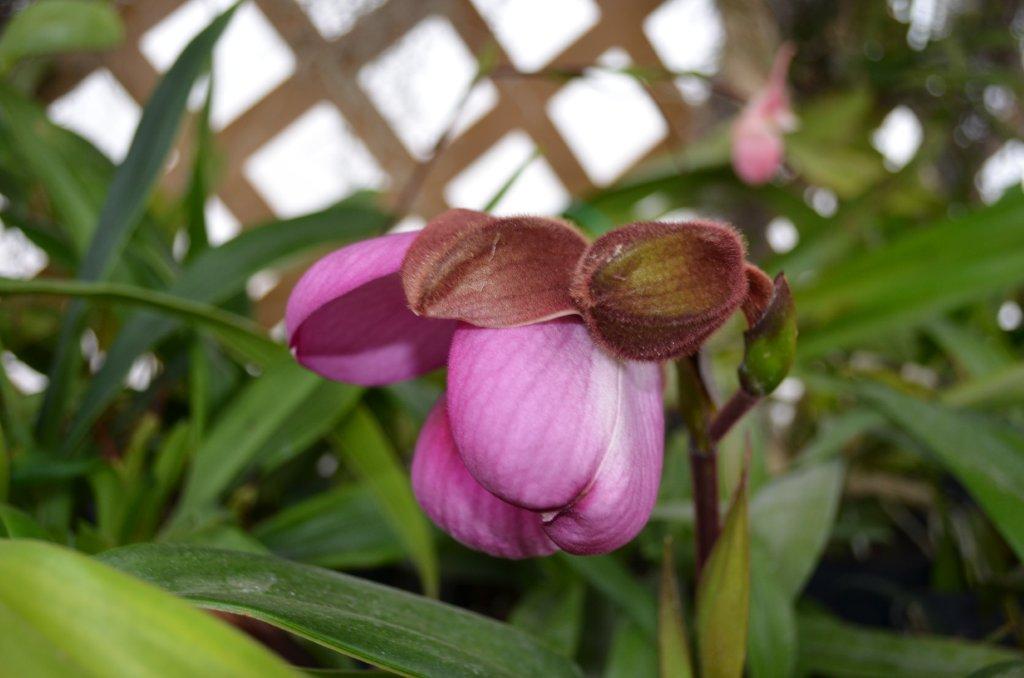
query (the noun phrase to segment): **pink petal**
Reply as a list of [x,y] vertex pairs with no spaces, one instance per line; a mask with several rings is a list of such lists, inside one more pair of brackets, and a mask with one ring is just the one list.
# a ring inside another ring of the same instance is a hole
[[547,555],[558,549],[543,532],[539,515],[504,502],[490,493],[474,480],[459,457],[451,433],[443,396],[429,416],[420,434],[412,466],[412,482],[414,493],[425,512],[443,530],[468,547],[503,558],[523,558]]
[[474,478],[490,491],[512,504],[539,511],[558,510],[571,503],[591,486],[600,466],[622,430],[632,432],[640,423],[631,420],[647,410],[632,403],[633,398],[661,405],[661,388],[658,365],[619,361],[595,345],[580,319],[564,318],[518,328],[490,329],[461,325],[455,334],[449,359],[449,385],[448,404],[453,432],[461,457]]
[[781,133],[761,121],[741,118],[734,129],[733,135],[732,154],[733,166],[738,176],[746,183],[756,185],[766,183],[774,176],[781,164],[784,152],[784,143]]
[[303,276],[292,291],[286,310],[286,323],[290,343],[297,360],[306,367],[330,379],[364,385],[379,385],[411,378],[444,365],[456,322],[419,318],[408,309],[399,274],[402,259],[418,233],[400,233],[363,241],[338,250],[317,261]]
[[796,52],[795,47],[790,43],[784,43],[776,53],[769,78],[761,92],[755,100],[761,116],[774,122],[785,131],[795,123],[795,119],[791,110],[787,85],[789,67]]
[[586,555],[612,551],[631,541],[646,524],[656,501],[661,477],[664,442],[664,423],[660,367],[650,363],[631,363],[624,374],[625,386],[614,434],[606,454],[590,487],[568,507],[545,520],[545,531],[556,544],[567,552]]
[[787,88],[787,76],[790,63],[795,53],[795,48],[787,42],[778,49],[768,80],[760,92],[746,104],[733,129],[732,158],[735,171],[744,182],[754,185],[763,184],[773,177],[782,163],[784,148],[783,134],[795,128],[797,120],[791,109]]

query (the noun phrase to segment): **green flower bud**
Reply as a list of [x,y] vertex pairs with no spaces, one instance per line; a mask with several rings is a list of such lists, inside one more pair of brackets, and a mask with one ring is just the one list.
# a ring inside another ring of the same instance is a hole
[[772,293],[769,302],[761,314],[744,335],[745,343],[745,356],[739,370],[740,383],[744,391],[755,396],[765,396],[771,393],[787,375],[794,361],[796,349],[797,329],[795,307],[790,289],[784,274],[780,273],[774,280]]

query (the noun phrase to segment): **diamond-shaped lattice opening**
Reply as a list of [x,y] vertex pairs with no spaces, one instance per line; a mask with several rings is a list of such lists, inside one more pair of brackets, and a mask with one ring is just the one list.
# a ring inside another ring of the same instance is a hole
[[[31,279],[40,273],[48,264],[48,257],[46,253],[35,245],[20,229],[6,226],[0,220],[0,277],[20,279]],[[0,196],[0,209],[6,204],[6,200]]]
[[280,274],[276,271],[271,269],[267,269],[258,272],[250,277],[247,281],[246,290],[249,299],[253,301],[258,301],[264,298],[277,287],[281,279]]
[[1014,186],[1021,186],[1024,181],[1024,142],[1014,139],[1007,142],[985,161],[975,178],[975,184],[984,202],[991,203],[996,201],[1009,189]]
[[387,176],[336,108],[328,102],[320,102],[312,107],[250,157],[245,164],[244,172],[278,215],[289,217],[320,209],[359,189],[385,187]]
[[213,246],[217,246],[234,238],[241,230],[241,225],[235,216],[216,195],[207,200],[204,210],[208,242]]
[[347,0],[343,3],[336,0],[296,0],[308,16],[311,22],[325,39],[334,40],[349,32],[355,25],[361,17],[372,12],[385,4],[387,0]]
[[1024,311],[1019,304],[1012,300],[1007,300],[1000,305],[997,314],[997,323],[1000,329],[1009,332],[1019,329],[1024,319]]
[[771,220],[767,225],[765,231],[765,236],[769,246],[774,252],[781,253],[785,253],[791,251],[799,242],[799,232],[794,223],[786,217],[780,216]]
[[[595,184],[604,185],[610,183],[656,145],[668,132],[667,124],[658,109],[642,87],[630,76],[604,71],[594,71],[586,77],[574,80],[557,92],[548,103],[548,113],[555,125]],[[628,66],[628,57],[620,49],[613,49],[600,56],[599,63],[612,67]]]
[[[359,83],[411,153],[420,158],[426,157],[452,120],[466,89],[476,74],[476,61],[448,20],[433,15],[419,23],[373,61],[363,66],[358,73]],[[494,107],[497,100],[496,88],[487,80],[476,86],[459,113],[456,130],[467,128]]]
[[891,110],[886,116],[879,128],[872,133],[872,144],[883,156],[885,165],[888,170],[894,172],[901,169],[913,159],[921,144],[923,137],[923,131],[920,121],[911,109],[904,105],[900,105]]
[[[724,31],[721,18],[713,0],[670,0],[660,6],[644,20],[643,29],[658,55],[666,66],[676,71],[689,71],[711,75],[717,71],[721,52],[724,44]],[[700,77],[677,78],[677,85],[688,102],[696,104],[706,99],[709,93],[707,85]]]
[[144,391],[149,387],[153,380],[161,371],[162,365],[155,355],[151,353],[145,353],[134,361],[124,381],[125,385],[131,389],[140,392]]
[[390,230],[391,233],[397,233],[410,232],[420,230],[426,226],[426,219],[418,215],[412,214],[407,216],[393,226]]
[[515,66],[523,71],[534,71],[540,69],[598,22],[601,11],[592,0],[546,0],[542,1],[472,0]]
[[112,74],[108,70],[101,68],[91,73],[72,90],[50,104],[48,114],[52,121],[76,132],[90,141],[115,162],[120,162],[126,155],[141,114],[140,107]]
[[[245,3],[239,8],[214,50],[213,69],[215,88],[211,115],[213,128],[221,129],[247,110],[288,78],[295,70],[295,57],[272,25],[253,3]],[[231,4],[230,0],[189,0],[142,36],[139,46],[146,58],[161,72],[167,70],[192,38],[208,25],[213,18]]]
[[[507,180],[535,154],[535,144],[524,131],[514,130],[506,135],[449,182],[444,191],[447,202],[454,207],[481,209],[498,193]],[[491,212],[499,215],[522,214],[558,214],[565,208],[569,200],[568,193],[546,161],[541,157],[536,157],[529,163]]]
[[35,395],[45,390],[48,384],[48,378],[27,364],[21,361],[12,353],[8,351],[1,351],[0,356],[0,369],[4,370],[7,377],[17,390],[26,395]]

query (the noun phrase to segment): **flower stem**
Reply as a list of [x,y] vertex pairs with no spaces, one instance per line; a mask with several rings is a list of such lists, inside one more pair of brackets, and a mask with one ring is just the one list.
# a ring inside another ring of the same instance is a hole
[[679,407],[689,432],[690,444],[689,458],[695,510],[696,574],[699,581],[701,571],[713,548],[720,530],[716,447],[709,434],[711,420],[715,413],[715,406],[702,373],[698,356],[680,358],[675,364],[678,377]]
[[717,455],[714,447],[707,450],[699,450],[691,441],[689,457],[690,461],[694,500],[696,523],[695,535],[696,541],[696,578],[699,582],[703,567],[709,557],[720,532],[717,468]]
[[716,445],[749,410],[760,401],[760,397],[750,393],[740,388],[721,409],[710,423],[708,434],[711,445]]

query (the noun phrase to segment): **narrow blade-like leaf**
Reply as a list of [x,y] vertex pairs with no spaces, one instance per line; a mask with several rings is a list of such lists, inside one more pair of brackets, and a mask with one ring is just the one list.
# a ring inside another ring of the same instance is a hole
[[250,360],[261,364],[288,356],[285,347],[272,341],[251,321],[216,307],[163,292],[135,286],[115,283],[49,279],[19,280],[0,278],[0,295],[25,295],[68,296],[145,307],[206,327],[220,336],[225,343],[238,349]]
[[845,469],[841,462],[835,461],[796,470],[777,479],[759,491],[752,502],[751,520],[753,533],[770,556],[765,568],[791,600],[797,596],[812,573],[827,543],[839,505]]
[[233,612],[260,619],[302,637],[374,665],[408,675],[433,676],[475,675],[488,676],[576,676],[579,671],[569,660],[544,647],[518,629],[455,607],[346,575],[266,556],[181,546],[145,544],[103,553],[102,560],[206,607]]
[[935,636],[909,636],[884,630],[854,626],[821,614],[804,614],[798,618],[799,654],[798,675],[824,675],[845,678],[881,678],[891,676],[914,678],[958,678],[994,664],[1010,661],[1022,661],[1024,657],[1019,651],[955,639]]
[[[376,207],[373,194],[361,193],[346,199],[320,212],[292,219],[271,222],[248,230],[222,246],[207,250],[185,269],[181,277],[168,291],[177,296],[213,304],[220,304],[243,290],[249,277],[264,268],[287,263],[298,255],[329,244],[342,244],[380,231],[391,218]],[[123,381],[136,358],[180,326],[174,318],[146,312],[135,316],[125,325],[108,351],[103,367],[90,382],[64,442],[65,452],[77,445],[94,421],[122,387]]]
[[797,640],[795,611],[788,593],[775,579],[770,566],[772,559],[771,554],[755,543],[751,565],[751,591],[748,662],[749,671],[752,678],[787,678],[792,675],[795,667]]
[[301,368],[289,358],[272,366],[257,379],[248,384],[219,417],[195,455],[173,523],[177,527],[183,527],[195,513],[212,507],[220,495],[251,463],[263,444],[316,387],[320,381],[319,377]]
[[723,529],[702,572],[697,591],[697,613],[698,663],[702,678],[736,678],[742,675],[747,648],[750,594],[750,530],[748,512],[747,484],[744,479],[740,484],[725,521]]
[[579,574],[591,585],[623,610],[652,640],[656,637],[658,612],[655,597],[631,575],[627,569],[611,555],[589,556],[574,556],[563,553],[559,555],[571,568]]
[[332,441],[340,458],[370,489],[393,530],[403,542],[420,575],[424,591],[435,598],[439,589],[439,570],[430,527],[413,494],[407,472],[398,460],[380,425],[369,410],[359,405],[342,425]]
[[[99,280],[109,273],[139,221],[151,191],[162,174],[165,161],[176,137],[192,86],[209,62],[214,46],[230,20],[238,5],[234,5],[216,19],[190,42],[159,83],[144,109],[126,158],[117,170],[98,218],[98,222],[89,247],[77,273],[81,280]],[[84,304],[74,301],[64,316],[55,356],[48,375],[50,380],[37,423],[37,430],[44,441],[55,441],[59,434],[58,422],[63,412],[71,379],[78,362],[77,337],[84,314]]]
[[1024,438],[1021,434],[990,419],[959,412],[913,397],[877,383],[860,383],[857,390],[870,404],[933,452],[944,467],[962,483],[984,510],[1019,558],[1024,559],[1024,482]]
[[683,616],[683,607],[677,579],[677,574],[671,539],[666,539],[663,551],[659,598],[659,612],[658,641],[660,674],[661,678],[688,678],[693,675],[688,636]]
[[[0,654],[3,658],[3,674],[15,676],[59,675],[128,675],[154,678],[171,675],[266,676],[298,676],[297,672],[265,648],[228,625],[149,584],[68,549],[35,541],[0,541],[0,628]],[[48,673],[59,666],[61,673]]]
[[20,58],[72,52],[109,49],[120,43],[124,36],[124,30],[119,16],[115,8],[105,3],[92,0],[45,0],[31,4],[17,12],[0,35],[0,72]]

